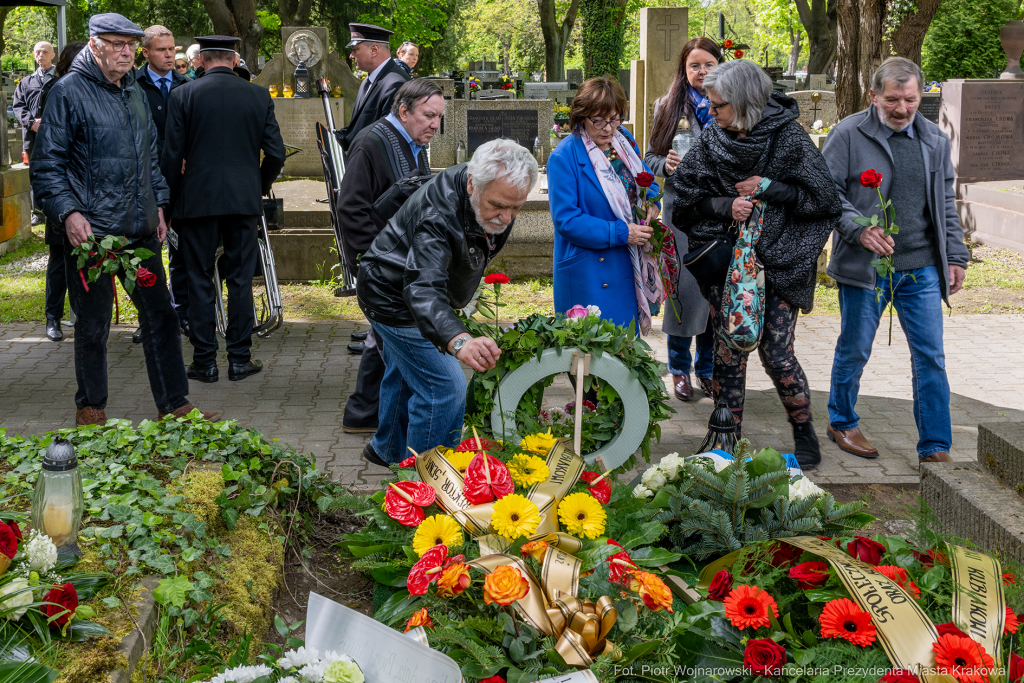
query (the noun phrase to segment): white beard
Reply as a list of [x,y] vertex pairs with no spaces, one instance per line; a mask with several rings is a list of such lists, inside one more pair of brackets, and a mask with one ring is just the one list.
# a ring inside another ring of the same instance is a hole
[[486,221],[481,217],[479,195],[475,193],[470,196],[470,201],[476,220],[487,233],[493,235],[497,235],[501,234],[508,228],[508,224],[501,223],[499,219],[493,219]]
[[915,110],[914,114],[909,118],[905,124],[899,127],[895,124],[893,122],[891,118],[883,113],[880,107],[877,111],[881,123],[896,132],[901,132],[910,128],[913,124],[917,111]]

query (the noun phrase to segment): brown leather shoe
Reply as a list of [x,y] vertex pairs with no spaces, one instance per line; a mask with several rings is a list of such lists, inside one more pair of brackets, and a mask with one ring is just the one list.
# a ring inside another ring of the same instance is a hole
[[[170,413],[159,413],[159,420],[169,416],[176,418],[184,418],[192,411],[196,409],[194,405],[189,402]],[[221,416],[221,412],[209,412],[201,411],[203,418],[210,422],[215,422],[219,420]]]
[[688,375],[673,375],[673,380],[674,392],[677,399],[686,402],[690,401],[693,395],[692,389]]
[[93,425],[98,425],[102,426],[106,424],[107,420],[104,408],[86,407],[76,409],[76,425],[80,426]]
[[939,451],[927,457],[919,459],[919,463],[946,462],[953,462],[953,460],[948,452]]
[[714,391],[713,382],[712,378],[697,377],[698,382],[703,390],[707,397],[714,399]]
[[848,453],[864,458],[873,459],[878,457],[878,452],[863,435],[858,428],[846,430],[834,430],[830,424],[827,429],[827,433],[830,440],[838,445],[840,449]]

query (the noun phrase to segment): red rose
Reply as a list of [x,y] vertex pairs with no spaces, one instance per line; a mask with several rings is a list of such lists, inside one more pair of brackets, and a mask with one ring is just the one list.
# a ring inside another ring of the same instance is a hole
[[723,42],[722,46],[723,48],[728,49],[732,48],[733,44],[734,44],[732,40],[731,39],[727,39]]
[[809,561],[798,564],[789,570],[789,577],[797,582],[800,589],[805,590],[816,588],[820,586],[826,582],[829,576],[829,569],[826,563],[819,561]]
[[136,281],[140,286],[148,288],[156,284],[157,280],[157,275],[141,265],[136,272]]
[[6,523],[11,529],[19,542],[23,541],[23,536],[18,524],[15,520],[11,520]]
[[872,168],[862,173],[860,179],[862,186],[869,188],[875,189],[879,188],[882,180],[882,175]]
[[1010,683],[1018,683],[1024,679],[1024,659],[1015,653],[1011,654],[1009,673],[1009,679]]
[[399,468],[409,468],[415,466],[416,456],[410,456],[399,463]]
[[795,560],[804,552],[799,548],[784,542],[777,542],[772,551],[772,555],[769,561],[773,567],[778,568]]
[[733,578],[730,572],[726,570],[720,570],[714,577],[708,589],[708,600],[724,601],[732,589]]
[[16,534],[7,524],[0,522],[0,552],[7,557],[13,559],[18,549],[18,540]]
[[880,563],[882,555],[885,551],[885,546],[868,538],[861,536],[855,536],[854,540],[847,543],[847,550],[850,555],[870,565],[875,566]]
[[506,683],[506,680],[502,677],[498,675],[495,675],[482,680],[478,683]]
[[786,650],[772,639],[765,639],[755,639],[748,641],[744,654],[744,668],[755,674],[773,676],[781,674],[781,669],[786,661]]
[[655,178],[653,174],[646,172],[642,172],[636,175],[635,180],[638,186],[646,188],[650,187],[653,183]]
[[510,278],[506,275],[501,273],[494,273],[487,275],[484,279],[484,284],[506,284],[510,282]]
[[944,635],[951,634],[961,637],[969,638],[969,636],[960,629],[952,622],[936,625],[936,628],[940,637]]
[[734,52],[734,56],[737,60],[738,59],[743,57],[744,53],[742,50],[735,50]]
[[894,669],[880,678],[878,683],[920,683],[919,678],[910,671],[902,669]]
[[45,616],[49,619],[57,615],[61,615],[49,622],[52,627],[62,627],[70,620],[78,606],[78,595],[72,583],[66,583],[49,591],[44,599],[45,604],[41,608]]

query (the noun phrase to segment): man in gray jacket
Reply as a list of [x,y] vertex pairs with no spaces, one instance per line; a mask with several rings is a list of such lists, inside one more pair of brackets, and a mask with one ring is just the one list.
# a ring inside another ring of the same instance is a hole
[[[906,58],[888,58],[872,76],[871,107],[845,119],[829,132],[823,153],[843,202],[843,218],[833,237],[833,252],[827,273],[838,282],[842,321],[833,364],[829,405],[829,438],[845,451],[861,457],[875,458],[879,453],[859,430],[859,418],[855,410],[861,374],[868,360],[879,322],[887,305],[892,301],[908,340],[912,360],[914,412],[919,434],[918,453],[920,462],[947,462],[951,445],[950,391],[945,369],[942,329],[942,302],[961,289],[969,257],[955,205],[954,177],[948,137],[933,123],[915,115],[923,92],[921,69]],[[881,227],[859,224],[857,219],[878,214],[879,224],[883,223],[878,192],[892,203],[897,230],[887,237]],[[892,272],[882,275],[874,264],[886,257],[892,257]]]

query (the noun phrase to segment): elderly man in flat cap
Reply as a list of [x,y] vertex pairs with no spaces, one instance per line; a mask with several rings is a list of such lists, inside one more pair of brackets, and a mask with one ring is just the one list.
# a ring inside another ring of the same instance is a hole
[[[115,235],[128,237],[128,249],[145,249],[153,254],[137,263],[154,275],[140,278],[131,295],[143,333],[143,347],[149,379],[159,416],[183,417],[195,409],[187,397],[189,388],[182,356],[178,319],[172,308],[160,253],[167,230],[163,209],[168,204],[168,187],[159,169],[157,132],[144,94],[135,81],[133,61],[143,30],[119,14],[109,13],[91,16],[89,45],[76,56],[67,75],[52,85],[37,135],[31,173],[32,186],[40,206],[52,224],[64,227],[66,268],[70,274],[79,268],[73,248],[91,240]],[[69,296],[77,316],[74,341],[77,390],[75,397],[77,424],[105,424],[108,393],[106,350],[115,291],[112,278],[102,276],[87,286],[84,276],[68,278]],[[202,414],[212,421],[216,413]],[[125,282],[122,268],[117,275]]]
[[335,132],[339,143],[346,154],[358,133],[390,113],[395,95],[400,87],[409,80],[409,75],[391,59],[388,41],[393,32],[374,25],[353,23],[349,25],[351,40],[347,47],[351,49],[350,54],[359,69],[369,74],[359,87],[349,125]]

